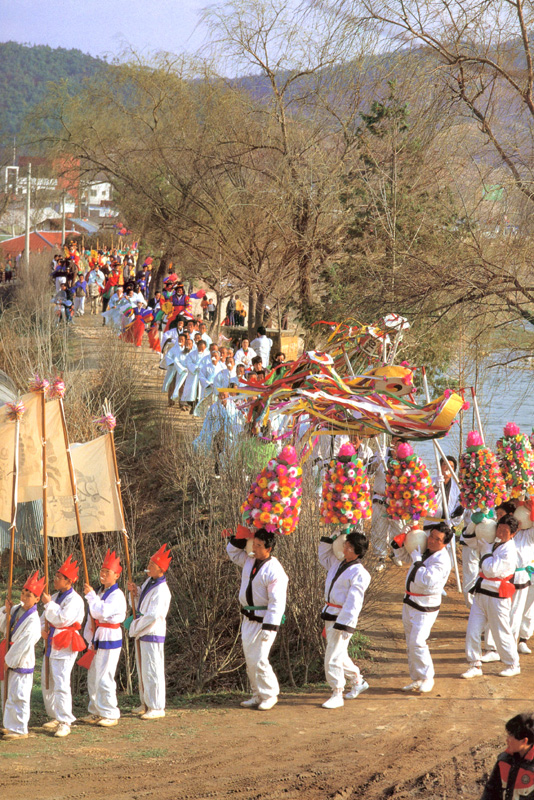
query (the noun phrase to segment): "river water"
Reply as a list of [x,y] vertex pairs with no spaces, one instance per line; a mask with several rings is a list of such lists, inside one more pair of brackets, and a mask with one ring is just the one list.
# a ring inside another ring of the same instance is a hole
[[[488,368],[477,392],[477,396],[486,444],[493,449],[498,438],[502,437],[503,429],[507,422],[515,422],[524,434],[530,435],[534,426],[534,369]],[[439,440],[442,448],[446,453],[458,457],[460,451],[465,448],[465,439],[468,432],[476,427],[473,417],[474,412],[472,404],[471,409],[462,413],[463,418],[462,443],[460,443],[460,427],[457,423],[453,425],[449,435]],[[417,452],[427,464],[432,473],[434,470],[434,450],[431,443],[423,443],[416,446]],[[470,391],[466,391],[466,398],[471,402]],[[432,398],[436,394],[431,391]],[[417,402],[422,402],[420,397]]]

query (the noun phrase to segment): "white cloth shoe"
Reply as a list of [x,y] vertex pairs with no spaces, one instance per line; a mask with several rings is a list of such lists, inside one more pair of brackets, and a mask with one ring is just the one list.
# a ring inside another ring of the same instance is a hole
[[520,667],[508,667],[500,672],[499,675],[502,677],[513,677],[518,675],[522,672],[521,671]]
[[416,680],[405,686],[401,688],[403,692],[408,692],[418,690],[421,685],[424,682],[420,680]]
[[426,693],[431,692],[434,686],[434,679],[426,679],[421,682],[419,687],[418,687],[417,691],[421,693]]
[[253,708],[258,707],[261,701],[259,697],[255,696],[254,696],[246,700],[240,702],[240,706],[246,708]]
[[71,730],[70,726],[65,723],[59,723],[57,729],[54,734],[54,737],[59,738],[63,738],[71,734]]
[[60,724],[57,720],[50,720],[42,725],[42,729],[53,731],[57,729]]
[[341,690],[336,690],[329,699],[322,704],[322,707],[328,709],[334,709],[339,708],[344,706],[344,702],[343,695]]
[[470,679],[483,676],[482,668],[476,666],[472,666],[460,676],[465,679]]
[[520,641],[518,645],[518,652],[521,654],[531,654],[532,650],[528,647],[527,643],[523,641]]
[[101,717],[96,724],[101,727],[112,727],[118,725],[118,719],[102,718]]
[[500,661],[500,657],[497,651],[491,650],[482,655],[480,659],[481,662],[486,663],[496,662]]
[[149,709],[144,713],[140,715],[140,719],[149,720],[153,719],[157,719],[165,717],[165,710],[161,709],[157,710],[158,709]]
[[21,734],[10,731],[9,732],[3,735],[3,740],[10,741],[8,740],[13,740],[24,739],[29,738],[29,734]]
[[354,699],[358,697],[361,693],[369,689],[369,684],[364,680],[357,684],[353,684],[350,689],[345,695],[345,699]]
[[269,710],[275,706],[278,701],[278,696],[272,696],[260,702],[257,707],[260,710]]

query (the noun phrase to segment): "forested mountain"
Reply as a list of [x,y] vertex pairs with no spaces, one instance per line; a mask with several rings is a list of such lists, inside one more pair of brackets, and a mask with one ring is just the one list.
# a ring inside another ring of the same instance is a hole
[[49,82],[57,82],[67,79],[75,92],[85,78],[92,77],[100,70],[108,67],[106,62],[83,53],[78,49],[53,48],[41,45],[35,46],[22,45],[14,42],[0,43],[0,135],[4,141],[8,135],[14,136],[19,132],[25,115],[39,102],[43,100]]

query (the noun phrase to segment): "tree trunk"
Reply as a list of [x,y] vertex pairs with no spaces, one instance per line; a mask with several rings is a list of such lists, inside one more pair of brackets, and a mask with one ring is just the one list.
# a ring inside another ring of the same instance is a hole
[[253,336],[256,313],[256,292],[253,288],[249,288],[249,297],[248,302],[249,306],[248,311],[248,333],[249,341],[255,337]]
[[157,287],[162,287],[163,281],[167,274],[167,269],[169,264],[172,260],[172,255],[169,251],[165,251],[160,260],[158,267],[153,272],[153,279],[152,279],[150,295],[152,296]]
[[255,310],[255,331],[259,326],[263,325],[263,320],[265,305],[265,294],[261,291],[257,293],[256,307]]

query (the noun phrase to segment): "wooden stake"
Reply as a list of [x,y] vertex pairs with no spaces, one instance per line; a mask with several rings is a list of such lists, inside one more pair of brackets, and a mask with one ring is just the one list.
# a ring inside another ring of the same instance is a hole
[[[433,443],[438,473],[439,488],[442,504],[443,513],[448,524],[451,525],[451,521],[445,489],[443,476],[441,471],[439,451],[436,441],[434,439]],[[456,542],[454,536],[450,544],[450,548],[457,584],[457,590],[461,593],[461,584],[458,567],[456,551]],[[427,403],[430,403],[430,396],[425,367],[422,367],[423,381]]]
[[[10,608],[6,618],[5,651],[6,656],[9,650],[11,630],[11,613],[12,591],[14,559],[18,488],[19,437],[20,431],[20,421],[18,416],[15,421],[15,437],[12,492],[12,508],[10,532],[10,549],[9,566],[7,590],[7,598]],[[8,692],[8,668],[4,663],[4,687],[3,708],[5,708]]]

